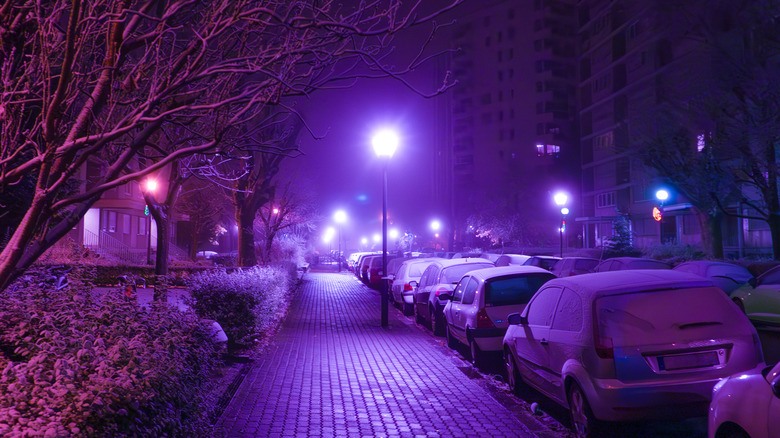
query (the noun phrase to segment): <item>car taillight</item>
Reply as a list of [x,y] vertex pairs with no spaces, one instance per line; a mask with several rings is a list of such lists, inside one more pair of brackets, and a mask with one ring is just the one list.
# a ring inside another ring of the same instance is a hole
[[405,283],[403,287],[403,291],[411,291],[413,290],[412,286],[408,283]]
[[441,293],[446,293],[450,292],[448,289],[444,288],[440,288],[435,291],[435,295],[437,298],[440,294]]
[[593,323],[594,345],[598,357],[605,359],[609,359],[614,358],[613,342],[611,337],[601,336],[599,329],[599,324],[597,315],[598,309],[594,304]]
[[477,319],[477,328],[494,328],[495,326],[493,322],[489,317],[487,313],[486,309],[482,308],[476,315]]

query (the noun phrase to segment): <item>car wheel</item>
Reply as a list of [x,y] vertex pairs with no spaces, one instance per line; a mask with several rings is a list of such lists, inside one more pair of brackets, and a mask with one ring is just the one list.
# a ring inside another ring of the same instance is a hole
[[414,306],[415,322],[420,325],[422,325],[424,324],[424,320],[420,314],[418,309],[417,306]]
[[736,425],[731,425],[731,427],[725,428],[721,427],[715,435],[715,437],[720,438],[751,438],[743,429]]
[[738,298],[734,298],[733,301],[742,312],[743,314],[747,313],[745,311],[744,305],[742,300]]
[[470,357],[473,365],[479,367],[482,365],[484,357],[484,353],[482,352],[474,339],[470,339],[469,342]]
[[404,317],[405,316],[411,316],[414,312],[413,304],[404,303],[402,304],[403,310]]
[[444,328],[445,324],[442,317],[440,317],[432,310],[430,314],[430,319],[431,329],[434,335],[439,336],[444,336]]
[[598,436],[598,422],[593,415],[583,391],[576,382],[571,382],[567,395],[570,413],[570,418],[576,437],[581,438],[590,438]]
[[449,325],[447,325],[446,330],[446,334],[447,346],[452,349],[457,349],[458,347],[458,342],[456,338],[452,335]]
[[521,391],[522,385],[522,379],[514,359],[510,350],[505,349],[504,354],[504,361],[508,379],[508,382],[511,390],[515,395],[519,395]]

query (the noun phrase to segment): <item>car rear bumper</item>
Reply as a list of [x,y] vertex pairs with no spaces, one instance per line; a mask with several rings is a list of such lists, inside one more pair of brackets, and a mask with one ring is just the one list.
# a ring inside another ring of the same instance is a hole
[[608,421],[627,421],[651,419],[685,418],[707,415],[713,387],[721,378],[692,381],[674,381],[644,382],[640,384],[629,384],[613,379],[593,379],[592,384],[592,393],[586,396],[595,416],[601,420]]
[[503,339],[506,332],[506,328],[477,328],[468,330],[468,337],[470,337],[482,351],[501,351],[503,348]]

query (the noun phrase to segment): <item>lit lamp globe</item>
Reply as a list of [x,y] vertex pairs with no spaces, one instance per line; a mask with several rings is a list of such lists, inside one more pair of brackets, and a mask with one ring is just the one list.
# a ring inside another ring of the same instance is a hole
[[661,189],[656,192],[656,198],[661,201],[663,202],[667,200],[669,198],[669,194],[667,190]]
[[391,158],[394,154],[397,148],[399,141],[397,134],[391,130],[383,130],[376,133],[372,139],[372,146],[377,156],[382,157]]
[[333,219],[336,223],[341,224],[345,223],[347,220],[347,215],[345,211],[343,210],[337,210],[334,214]]
[[435,231],[437,231],[441,229],[441,222],[437,220],[433,220],[430,225],[431,229]]
[[568,197],[569,196],[565,193],[563,192],[559,192],[555,194],[553,199],[556,204],[557,205],[562,207],[563,206],[567,203]]
[[566,215],[568,215],[570,211],[569,210],[567,207],[563,207],[561,210],[561,214]]

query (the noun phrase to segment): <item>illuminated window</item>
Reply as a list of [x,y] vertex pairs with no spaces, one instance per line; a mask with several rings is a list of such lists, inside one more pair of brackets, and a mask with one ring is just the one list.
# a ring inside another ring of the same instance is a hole
[[537,154],[542,157],[545,153],[545,145],[541,144],[537,144],[536,146],[537,150]]
[[697,150],[698,152],[702,152],[706,145],[705,138],[705,134],[701,134],[697,136]]

